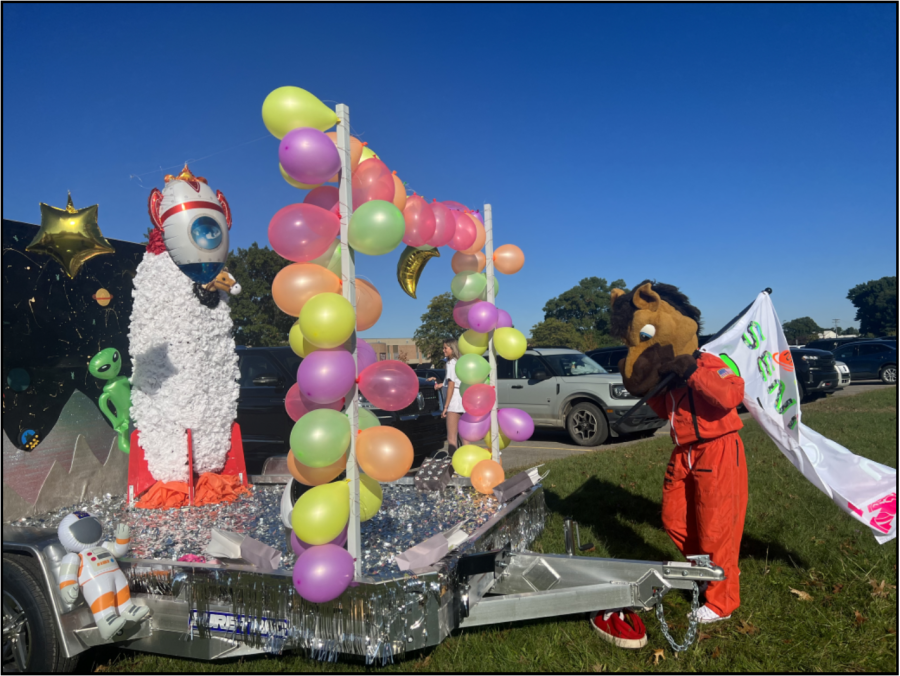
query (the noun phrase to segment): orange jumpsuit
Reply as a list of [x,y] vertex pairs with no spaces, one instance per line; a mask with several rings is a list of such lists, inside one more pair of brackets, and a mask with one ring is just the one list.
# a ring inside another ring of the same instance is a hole
[[726,577],[724,581],[710,583],[706,595],[706,604],[723,618],[729,615],[740,605],[738,558],[748,499],[747,469],[742,440],[737,432],[743,425],[736,411],[744,396],[744,381],[727,367],[722,360],[712,354],[702,353],[697,359],[697,369],[687,375],[687,385],[667,391],[650,399],[648,403],[659,416],[669,419],[672,438],[675,444],[664,478],[662,506],[662,521],[665,529],[683,555],[708,554],[715,564],[723,568]]

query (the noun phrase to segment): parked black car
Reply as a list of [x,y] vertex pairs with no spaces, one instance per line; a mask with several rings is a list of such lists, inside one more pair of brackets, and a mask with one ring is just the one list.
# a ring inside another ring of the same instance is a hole
[[829,351],[803,348],[790,348],[792,360],[794,364],[801,402],[808,400],[815,394],[830,394],[840,388],[840,375],[835,364],[835,356]]
[[[266,460],[271,457],[284,457],[290,448],[290,434],[294,424],[284,408],[285,394],[296,381],[297,370],[302,360],[288,347],[248,348],[239,347],[240,387],[237,421],[241,429],[248,474],[260,474]],[[446,422],[440,417],[442,409],[441,393],[433,387],[435,383],[419,378],[420,390],[416,401],[406,408],[396,412],[375,409],[361,397],[359,405],[372,411],[383,424],[402,430],[410,439],[415,453],[414,468],[420,466],[423,459],[443,446],[446,440]]]
[[618,362],[625,357],[628,351],[627,346],[615,346],[613,347],[598,348],[584,353],[610,373],[619,373]]
[[839,347],[862,340],[859,336],[844,336],[840,337],[818,339],[811,341],[803,346],[804,348],[811,349],[833,351]]
[[842,346],[835,350],[833,354],[834,358],[847,364],[853,380],[878,379],[887,384],[897,384],[897,348],[896,343],[879,340],[865,340]]

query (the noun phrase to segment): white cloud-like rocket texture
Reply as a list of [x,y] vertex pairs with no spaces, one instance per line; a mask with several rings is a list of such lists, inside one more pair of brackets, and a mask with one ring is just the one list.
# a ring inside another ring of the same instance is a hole
[[221,299],[217,307],[210,309],[202,305],[194,294],[192,281],[174,264],[168,253],[154,254],[147,252],[138,267],[134,282],[134,302],[129,333],[130,351],[133,365],[131,414],[152,476],[159,481],[188,481],[186,428],[192,431],[194,471],[198,473],[221,471],[231,444],[231,426],[236,417],[239,392],[239,372],[227,293],[219,291]]

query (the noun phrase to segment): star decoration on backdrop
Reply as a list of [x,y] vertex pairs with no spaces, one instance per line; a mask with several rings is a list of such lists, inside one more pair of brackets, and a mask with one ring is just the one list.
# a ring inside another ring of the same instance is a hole
[[26,247],[26,251],[50,256],[60,264],[70,278],[74,278],[86,261],[98,255],[114,253],[114,249],[103,235],[98,226],[98,205],[75,210],[70,193],[66,209],[60,209],[41,203],[41,227],[32,242]]

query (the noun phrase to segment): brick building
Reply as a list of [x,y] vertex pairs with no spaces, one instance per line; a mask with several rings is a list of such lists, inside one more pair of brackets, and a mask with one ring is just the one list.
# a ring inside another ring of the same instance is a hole
[[409,338],[371,338],[363,336],[367,343],[372,346],[379,360],[396,360],[403,361],[413,366],[420,364],[430,364],[428,357],[421,352],[413,339]]

